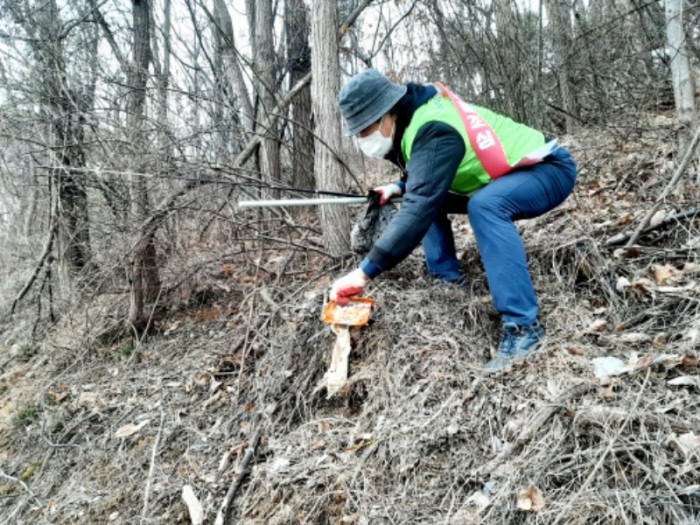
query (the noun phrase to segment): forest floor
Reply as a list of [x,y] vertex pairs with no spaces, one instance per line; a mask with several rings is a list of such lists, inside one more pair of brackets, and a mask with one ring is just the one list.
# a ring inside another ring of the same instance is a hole
[[665,122],[650,121],[646,127],[581,135],[564,140],[579,162],[580,176],[574,196],[548,215],[520,223],[547,333],[545,347],[534,358],[501,375],[485,375],[482,368],[498,347],[499,326],[468,220],[456,219],[455,231],[467,288],[434,283],[427,277],[419,252],[369,286],[367,293],[379,302],[370,324],[353,330],[349,381],[339,394],[329,398],[321,386],[336,336],[319,318],[331,278],[352,265],[325,257],[312,229],[303,240],[320,251],[278,247],[222,258],[223,244],[210,241],[193,245],[188,268],[168,268],[168,307],[150,336],[138,344],[113,330],[128,310],[128,295],[104,293],[60,314],[60,320],[32,341],[26,335],[33,325],[30,313],[3,321],[0,330],[0,524],[213,524],[224,507],[225,523],[258,524],[696,524],[700,522],[700,300],[700,218],[696,167],[687,172],[633,248],[625,251],[621,239],[632,232],[670,180],[674,170],[672,133]]

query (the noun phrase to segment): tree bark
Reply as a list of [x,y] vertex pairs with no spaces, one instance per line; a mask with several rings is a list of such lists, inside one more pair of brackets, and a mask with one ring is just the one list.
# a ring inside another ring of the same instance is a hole
[[253,132],[254,112],[250,97],[237,56],[236,43],[235,43],[232,20],[224,0],[214,0],[214,15],[217,31],[221,34],[220,51],[228,83],[234,88],[235,99],[240,107],[241,118],[240,122],[245,136]]
[[[340,86],[338,41],[337,37],[338,19],[337,6],[335,2],[312,2],[312,35],[313,39],[312,72],[312,96],[316,135],[324,138],[325,145],[317,140],[315,152],[315,177],[318,188],[333,191],[344,191],[341,166],[335,156],[335,152],[340,151],[341,143],[340,113],[335,100]],[[348,252],[350,247],[350,230],[351,222],[348,208],[341,206],[320,206],[320,213],[325,247],[332,254],[338,256]]]
[[[314,189],[314,146],[311,92],[310,87],[306,87],[299,93],[292,106],[292,169],[291,178],[288,182],[292,186],[307,189]],[[311,71],[311,51],[309,45],[310,30],[308,16],[308,10],[303,0],[288,0],[285,4],[285,13],[287,48],[287,59],[290,71],[290,84],[294,85]]]
[[[274,19],[272,9],[272,0],[257,0],[255,8],[254,49],[255,85],[261,108],[260,121],[265,120],[273,110],[276,104],[274,95],[275,85],[275,54],[273,36]],[[280,163],[280,152],[277,119],[270,119],[267,129],[260,129],[260,133],[263,135],[261,157],[261,164],[263,180],[273,183],[279,183],[281,170]]]
[[[168,91],[170,83],[170,79],[171,57],[172,53],[171,44],[172,12],[171,7],[171,0],[164,0],[163,13],[164,21],[163,32],[163,54],[162,63],[157,75],[158,81],[158,97],[157,106],[158,122],[161,127],[161,142],[164,147],[167,142],[168,116]],[[154,37],[154,43],[158,40]]]
[[[150,34],[148,0],[132,0],[133,30],[133,47],[132,62],[129,73],[128,85],[130,89],[129,98],[129,113],[127,122],[134,153],[133,158],[139,159],[134,167],[133,172],[140,172],[147,169],[143,162],[146,142],[145,119],[145,108],[147,77],[150,60]],[[152,303],[156,300],[160,289],[160,281],[153,233],[139,230],[132,254],[130,273],[131,282],[130,293],[130,308],[128,322],[139,333],[146,325],[145,305]],[[134,224],[143,224],[149,215],[149,200],[148,189],[144,178],[132,175],[130,183],[131,217]]]
[[670,65],[678,123],[680,128],[679,135],[679,151],[684,151],[687,147],[691,134],[691,127],[695,114],[695,104],[694,97],[695,91],[693,77],[688,56],[685,33],[683,25],[683,0],[666,0],[665,4],[666,26],[667,41],[670,55]]

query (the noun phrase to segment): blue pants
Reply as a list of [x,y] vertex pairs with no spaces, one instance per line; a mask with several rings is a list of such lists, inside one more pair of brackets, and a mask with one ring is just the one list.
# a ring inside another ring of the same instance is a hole
[[541,163],[512,172],[495,180],[469,197],[449,194],[443,207],[422,241],[429,273],[442,280],[455,281],[462,277],[455,251],[454,239],[448,213],[467,213],[476,238],[494,304],[503,321],[528,326],[537,320],[538,304],[533,284],[528,269],[524,245],[515,225],[514,220],[537,217],[561,204],[573,190],[576,178],[576,164],[568,151],[560,147]]

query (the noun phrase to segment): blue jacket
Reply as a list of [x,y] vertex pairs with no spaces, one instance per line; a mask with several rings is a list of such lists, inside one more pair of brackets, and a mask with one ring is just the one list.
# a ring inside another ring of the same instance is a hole
[[408,83],[407,92],[397,104],[397,117],[393,149],[386,157],[405,172],[400,183],[405,191],[401,208],[359,267],[370,279],[392,268],[408,256],[420,243],[444,203],[457,170],[466,152],[464,141],[459,132],[447,124],[436,122],[429,122],[420,129],[414,142],[410,162],[406,165],[400,146],[403,135],[416,109],[438,93],[434,87]]

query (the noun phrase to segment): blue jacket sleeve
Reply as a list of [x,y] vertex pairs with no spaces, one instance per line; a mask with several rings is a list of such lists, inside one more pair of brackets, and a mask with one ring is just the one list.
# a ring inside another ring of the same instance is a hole
[[437,122],[429,122],[420,129],[414,142],[411,158],[407,166],[408,178],[401,208],[359,267],[372,279],[382,272],[390,269],[407,257],[421,241],[442,206],[458,168],[465,154],[465,144],[460,134],[449,125]]

